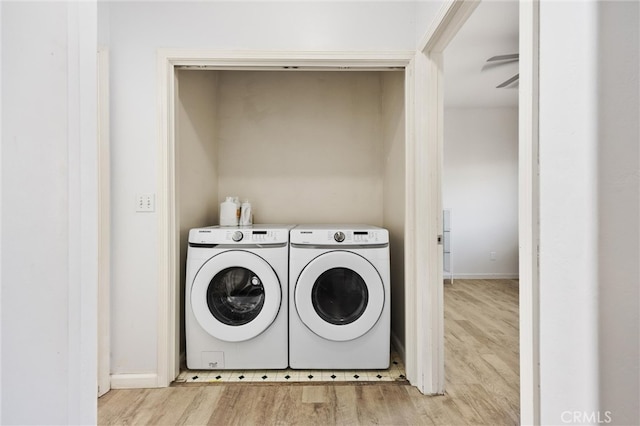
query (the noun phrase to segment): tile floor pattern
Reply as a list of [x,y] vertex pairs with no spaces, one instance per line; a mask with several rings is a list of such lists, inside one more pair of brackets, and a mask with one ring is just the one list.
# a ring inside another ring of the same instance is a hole
[[391,353],[390,366],[387,370],[297,370],[290,369],[278,370],[182,370],[174,382],[179,383],[219,383],[242,382],[294,382],[298,383],[305,382],[387,382],[406,381],[404,365],[400,357],[395,353]]

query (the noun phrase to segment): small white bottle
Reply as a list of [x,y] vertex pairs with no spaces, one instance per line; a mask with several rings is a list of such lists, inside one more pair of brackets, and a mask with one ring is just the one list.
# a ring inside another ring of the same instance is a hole
[[219,222],[220,226],[238,226],[237,211],[236,205],[232,197],[226,197],[225,201],[221,203],[220,208],[220,218]]
[[236,218],[237,224],[240,224],[241,210],[241,204],[238,196],[234,196],[233,199],[234,202],[236,206]]
[[252,211],[250,202],[248,200],[244,200],[241,206],[241,210],[240,223],[241,226],[247,226],[252,225]]

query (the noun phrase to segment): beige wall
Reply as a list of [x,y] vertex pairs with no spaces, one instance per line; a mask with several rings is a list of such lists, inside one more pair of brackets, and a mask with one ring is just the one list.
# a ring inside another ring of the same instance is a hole
[[217,224],[219,203],[228,195],[251,200],[255,223],[363,223],[385,227],[390,230],[392,294],[392,329],[400,344],[404,347],[404,240],[405,170],[404,72],[268,71],[180,71],[177,141],[179,170],[178,195],[181,235],[181,257],[184,263],[188,228]]
[[216,99],[217,81],[218,76],[214,73],[197,71],[178,71],[178,103],[176,112],[177,118],[176,128],[177,200],[181,237],[181,241],[186,241],[189,228],[208,226],[218,222],[218,144],[215,136],[216,128],[215,116],[217,105]]
[[380,73],[332,72],[230,71],[220,72],[217,114],[219,151],[219,202],[227,195],[236,195],[251,200],[255,223],[365,223],[382,226],[382,186],[383,150],[381,126]]
[[209,72],[178,70],[178,102],[176,106],[176,162],[177,166],[176,181],[176,197],[180,235],[180,305],[182,311],[184,304],[183,298],[184,292],[186,253],[189,229],[211,225],[218,222],[218,180],[217,141],[215,137],[215,124],[216,104],[217,74]]
[[404,277],[405,189],[405,124],[404,91],[404,73],[395,72],[393,73],[381,73],[382,83],[382,118],[384,155],[383,178],[383,226],[389,230],[390,240],[391,273],[392,331],[394,338],[394,343],[401,352],[405,346],[405,315],[404,302],[405,286]]

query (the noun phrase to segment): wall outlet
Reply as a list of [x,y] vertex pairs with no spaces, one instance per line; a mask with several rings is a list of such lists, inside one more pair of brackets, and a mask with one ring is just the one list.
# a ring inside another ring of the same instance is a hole
[[136,194],[136,212],[155,212],[155,194],[151,193],[147,193],[143,194]]
[[495,252],[490,252],[490,260],[492,261],[496,261],[497,259],[497,253]]

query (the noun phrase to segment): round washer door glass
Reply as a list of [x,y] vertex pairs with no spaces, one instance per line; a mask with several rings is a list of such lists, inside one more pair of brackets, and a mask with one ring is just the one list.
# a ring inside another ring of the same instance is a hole
[[332,251],[319,256],[306,265],[298,277],[294,294],[296,311],[302,322],[313,332],[319,336],[331,341],[346,341],[355,339],[365,334],[376,324],[382,313],[385,300],[385,291],[380,275],[370,262],[358,254],[346,251]]
[[247,324],[256,318],[264,307],[265,295],[264,287],[259,277],[249,269],[242,267],[229,267],[216,274],[211,281],[207,290],[207,302],[210,312],[217,320],[226,325],[237,326]]
[[248,340],[257,336],[266,330],[274,321],[279,311],[282,297],[281,283],[272,267],[258,255],[242,250],[229,250],[212,257],[198,271],[192,284],[190,300],[194,316],[202,328],[212,336],[224,341],[237,342]]

